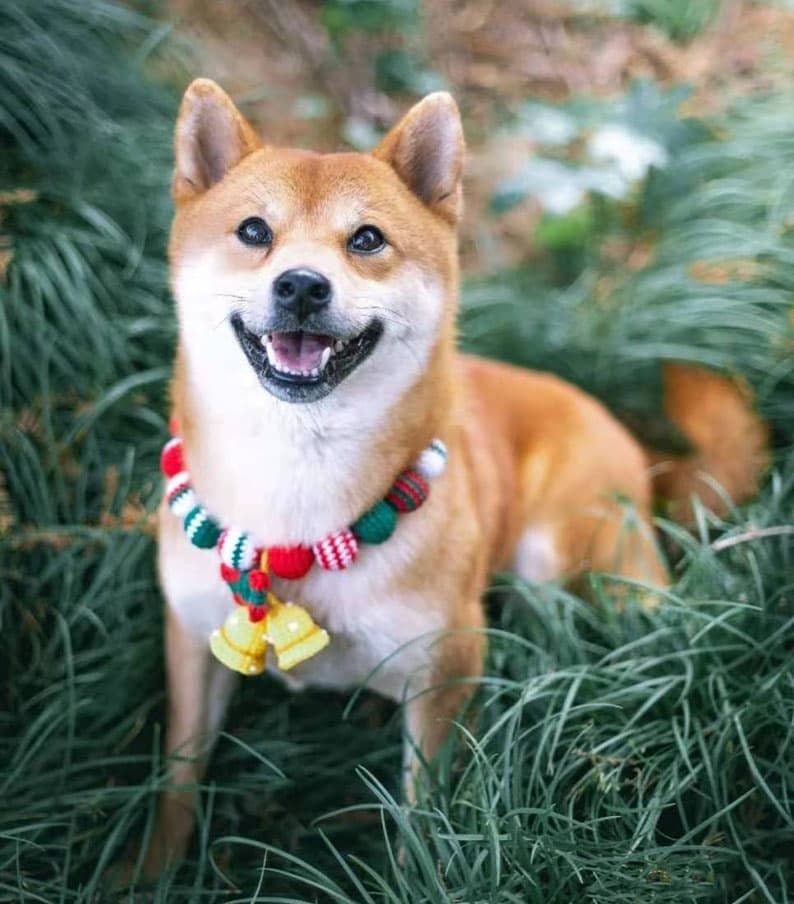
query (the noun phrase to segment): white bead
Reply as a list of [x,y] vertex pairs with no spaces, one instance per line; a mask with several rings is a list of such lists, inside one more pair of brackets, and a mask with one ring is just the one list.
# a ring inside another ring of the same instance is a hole
[[170,505],[170,509],[177,517],[184,517],[198,504],[195,494],[190,488],[181,495],[175,499]]
[[434,479],[438,477],[444,472],[447,461],[447,452],[444,444],[441,440],[435,439],[432,444],[422,451],[416,463],[415,468],[421,476],[428,480]]

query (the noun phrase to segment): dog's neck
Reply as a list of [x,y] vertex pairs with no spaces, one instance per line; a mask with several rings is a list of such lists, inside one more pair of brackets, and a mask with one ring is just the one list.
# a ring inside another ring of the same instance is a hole
[[446,328],[421,373],[413,383],[396,394],[391,384],[352,377],[319,403],[295,405],[276,400],[263,389],[237,349],[232,360],[241,362],[223,374],[223,380],[207,380],[207,368],[202,361],[192,361],[182,349],[178,354],[174,388],[174,408],[184,438],[188,464],[199,499],[224,523],[248,530],[263,544],[309,543],[352,522],[386,492],[394,479],[436,435],[447,440],[458,409],[453,374],[454,341],[451,328]]

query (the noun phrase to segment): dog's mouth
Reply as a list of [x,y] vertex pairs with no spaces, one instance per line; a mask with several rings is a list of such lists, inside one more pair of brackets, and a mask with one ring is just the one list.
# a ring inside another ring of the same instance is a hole
[[346,337],[300,330],[284,332],[275,331],[258,334],[247,328],[238,314],[231,319],[232,326],[244,352],[264,388],[281,400],[294,403],[315,401],[327,395],[371,354],[383,331],[382,323],[375,318],[360,334]]

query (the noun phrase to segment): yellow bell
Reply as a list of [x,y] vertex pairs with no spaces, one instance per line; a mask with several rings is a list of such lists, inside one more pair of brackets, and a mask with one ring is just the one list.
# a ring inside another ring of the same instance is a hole
[[278,667],[285,671],[290,669],[324,649],[331,642],[328,633],[317,626],[304,608],[291,602],[284,604],[278,601],[272,595],[269,599],[270,607],[266,620],[268,637],[273,646],[277,656]]
[[247,607],[237,606],[230,614],[222,627],[213,631],[210,637],[210,647],[216,658],[229,668],[246,675],[259,675],[265,670],[267,645],[269,640],[267,620],[252,622],[248,617]]

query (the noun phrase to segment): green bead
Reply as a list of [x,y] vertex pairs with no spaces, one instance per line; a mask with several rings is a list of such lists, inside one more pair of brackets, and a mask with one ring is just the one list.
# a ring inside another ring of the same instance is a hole
[[212,518],[202,506],[197,505],[186,515],[183,523],[185,532],[191,543],[198,548],[210,549],[215,547],[221,533],[220,525]]
[[380,544],[387,540],[393,533],[396,527],[398,516],[396,510],[383,499],[360,517],[352,526],[352,530],[357,539],[367,544]]

